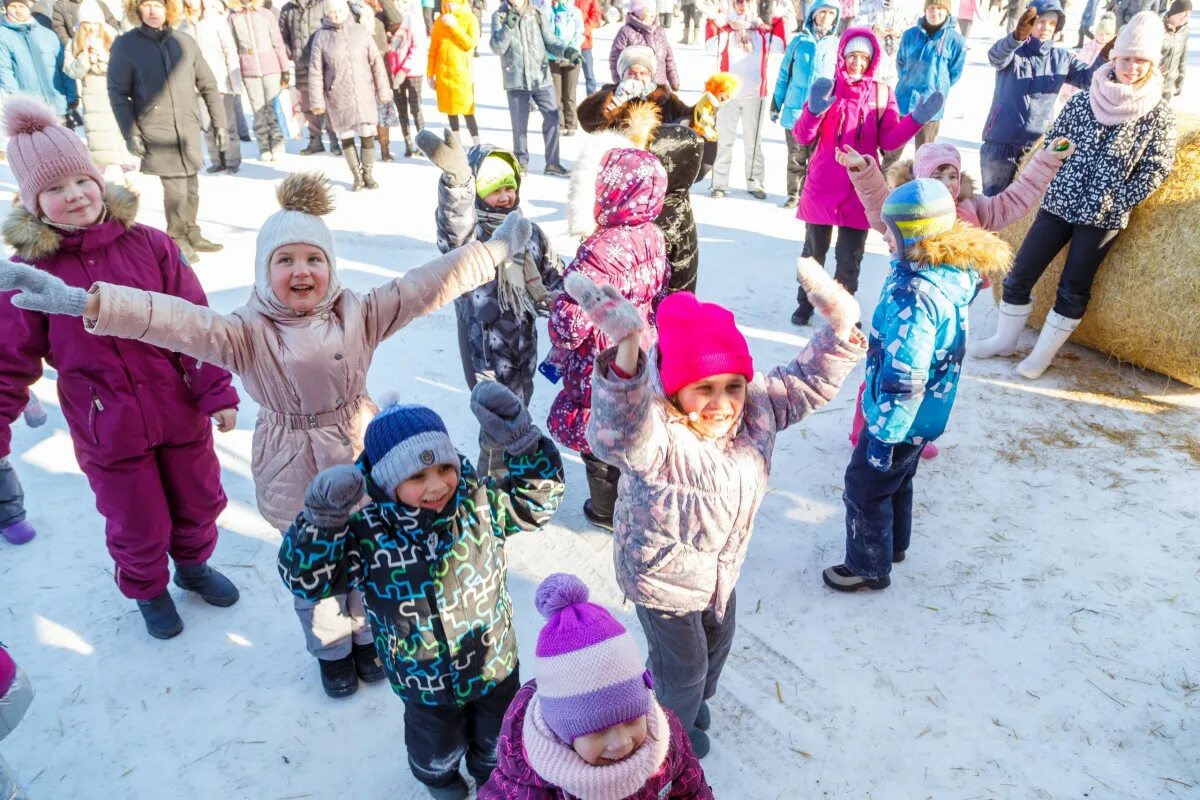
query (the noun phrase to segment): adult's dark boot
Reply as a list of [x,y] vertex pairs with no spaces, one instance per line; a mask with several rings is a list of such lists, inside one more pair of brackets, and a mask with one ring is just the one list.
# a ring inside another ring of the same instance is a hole
[[343,155],[343,149],[339,141],[331,136],[330,153],[333,155]]
[[380,149],[380,160],[384,162],[392,162],[395,160],[390,151],[390,129],[382,126],[377,126],[378,138]]
[[176,565],[175,584],[181,588],[198,594],[208,604],[221,607],[231,606],[237,602],[240,596],[237,588],[226,576],[210,567],[205,563],[194,565]]
[[137,601],[138,607],[144,619],[149,634],[153,637],[159,639],[171,639],[183,631],[183,623],[177,612],[175,605],[168,591],[164,590],[160,595],[150,599]]
[[374,147],[369,148],[364,148],[361,155],[361,174],[363,183],[367,189],[372,190],[379,188],[379,184],[373,177],[373,169],[375,158]]
[[353,182],[350,191],[355,192],[359,191],[365,187],[365,183],[362,174],[362,165],[357,147],[353,145],[344,146],[342,153],[349,167]]
[[311,136],[307,145],[307,146],[300,151],[300,155],[311,155],[325,152],[325,148],[321,136]]
[[209,166],[205,171],[209,174],[215,174],[226,171],[227,167],[224,155],[222,155],[218,161]]

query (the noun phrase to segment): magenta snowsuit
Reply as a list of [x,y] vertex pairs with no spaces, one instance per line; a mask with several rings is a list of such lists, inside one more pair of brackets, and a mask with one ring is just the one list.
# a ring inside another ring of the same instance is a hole
[[[200,564],[208,559],[217,541],[216,518],[226,505],[208,415],[239,404],[229,372],[141,342],[90,335],[81,318],[24,311],[11,304],[12,292],[0,296],[0,454],[7,457],[11,448],[10,426],[23,409],[29,386],[41,377],[43,358],[57,370],[57,391],[80,466],[95,493],[97,510],[106,518],[106,544],[116,564],[115,579],[122,593],[131,599],[149,599],[167,590],[169,556],[178,564]],[[135,223],[136,198],[124,190],[108,187],[106,220],[78,232],[64,233],[40,221],[22,206],[15,207],[3,224],[4,240],[16,250],[17,259],[52,273],[71,286],[87,289],[100,280],[178,296],[206,306],[206,297],[192,270],[182,262],[178,246],[163,232]]]
[[[881,46],[870,28],[849,28],[843,34],[838,46],[833,103],[823,115],[816,116],[811,113],[807,101],[792,131],[797,143],[814,147],[796,218],[811,224],[830,225],[868,230],[870,226],[861,203],[846,171],[835,159],[835,149],[848,144],[861,154],[878,158],[880,150],[893,150],[901,147],[914,137],[921,127],[911,116],[900,117],[895,96],[887,85],[873,78],[880,59]],[[848,40],[855,36],[867,36],[874,45],[874,54],[861,80],[851,84],[846,75],[842,50]]]

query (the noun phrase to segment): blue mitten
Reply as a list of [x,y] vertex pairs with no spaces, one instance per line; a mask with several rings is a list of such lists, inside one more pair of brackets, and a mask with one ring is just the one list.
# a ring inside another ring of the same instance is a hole
[[834,85],[830,79],[822,77],[814,80],[810,88],[808,106],[810,113],[816,116],[822,115],[832,106]]
[[945,97],[943,93],[936,91],[924,98],[914,107],[910,114],[914,121],[921,125],[924,125],[931,121],[941,110],[944,104]]

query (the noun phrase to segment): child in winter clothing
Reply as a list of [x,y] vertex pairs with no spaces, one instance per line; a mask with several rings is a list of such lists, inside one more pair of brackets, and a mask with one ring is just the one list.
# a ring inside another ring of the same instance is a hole
[[[463,115],[473,144],[479,144],[479,135],[475,114],[473,59],[479,37],[480,27],[468,4],[462,0],[442,0],[442,13],[432,25],[426,74],[429,85],[436,91],[438,110],[448,115],[450,129],[457,134],[460,126],[459,115]],[[426,20],[433,19],[431,11]]]
[[[26,675],[15,663],[5,648],[0,643],[0,742],[13,732],[25,713],[33,699],[34,691]],[[0,798],[7,800],[21,800],[27,797],[15,774],[0,755]]]
[[892,270],[886,279],[872,320],[866,371],[866,390],[861,401],[868,425],[853,452],[846,474],[843,497],[846,508],[846,554],[844,563],[823,570],[823,581],[838,592],[889,587],[891,564],[903,560],[911,538],[913,481],[922,448],[943,433],[953,404],[966,347],[969,305],[981,286],[980,272],[1003,271],[1012,251],[992,233],[956,220],[956,207],[949,190],[937,179],[916,179],[894,190],[885,201],[881,215],[894,243]]
[[[663,231],[653,223],[663,209],[667,185],[666,172],[657,157],[639,149],[609,149],[599,160],[597,173],[577,164],[572,182],[569,206],[580,209],[592,208],[598,229],[584,240],[564,274],[580,273],[611,286],[632,303],[643,322],[643,346],[652,347],[656,336],[652,310],[668,286],[669,276]],[[547,424],[556,441],[580,453],[586,467],[590,498],[584,503],[584,517],[597,526],[611,530],[619,470],[592,453],[586,434],[592,399],[592,369],[596,355],[611,344],[604,331],[596,327],[572,296],[564,293],[555,299],[547,328],[562,371],[563,387],[553,402]]]
[[[363,430],[375,409],[364,386],[375,348],[414,319],[435,310],[459,295],[491,279],[509,251],[523,248],[529,236],[528,222],[513,217],[486,245],[468,244],[363,295],[342,288],[337,274],[333,235],[321,217],[333,209],[328,183],[321,175],[300,173],[283,180],[277,193],[282,208],[261,224],[256,244],[255,281],[248,304],[225,317],[191,302],[126,286],[97,282],[76,315],[86,315],[91,333],[136,339],[237,371],[247,392],[262,406],[255,425],[252,466],[259,511],[276,529],[286,529],[302,507],[304,492],[314,475],[328,466],[351,463],[361,448]],[[299,599],[295,607],[311,654],[319,659],[324,687],[331,696],[343,696],[356,690],[359,677],[380,678],[370,647],[371,637],[357,597],[343,593],[315,605]]]
[[1159,187],[1174,163],[1176,143],[1175,120],[1158,66],[1163,34],[1162,21],[1152,12],[1142,12],[1121,30],[1112,47],[1112,61],[1097,69],[1090,89],[1073,96],[1055,122],[1049,136],[1069,138],[1078,148],[1051,182],[1032,225],[1018,251],[1011,274],[1005,279],[996,333],[971,350],[976,357],[1011,356],[1032,309],[1031,291],[1053,258],[1069,243],[1056,301],[1043,326],[1034,350],[1015,370],[1030,380],[1040,377],[1083,318],[1096,275],[1109,249],[1129,222],[1130,212]]
[[[1115,15],[1107,11],[1096,25],[1092,37],[1079,50],[1078,58],[1083,62],[1089,64],[1095,61],[1104,47],[1116,37],[1116,20]],[[1081,90],[1073,84],[1066,84],[1061,88],[1056,105],[1056,117],[1068,99]]]
[[[564,487],[562,462],[552,442],[540,434],[520,400],[500,384],[485,380],[472,390],[471,406],[485,434],[504,450],[508,476],[501,481],[477,476],[470,462],[456,452],[440,416],[426,407],[396,404],[381,411],[366,429],[363,454],[355,465],[332,466],[316,476],[306,494],[303,511],[284,536],[279,553],[279,572],[285,584],[297,596],[313,602],[349,588],[361,590],[387,677],[404,703],[405,740],[411,771],[435,798],[466,798],[469,790],[458,769],[465,752],[467,770],[481,787],[496,765],[496,742],[505,713],[520,684],[511,602],[507,592],[505,542],[510,535],[543,528],[559,504]],[[365,493],[371,501],[355,513]]]
[[[6,154],[18,184],[20,202],[5,220],[2,232],[22,264],[0,264],[0,291],[37,287],[51,292],[56,304],[32,294],[0,296],[0,458],[10,453],[10,425],[27,403],[29,386],[41,376],[43,358],[58,371],[57,390],[79,463],[96,496],[97,509],[106,520],[106,544],[116,564],[115,579],[123,595],[137,601],[151,634],[164,639],[183,629],[168,591],[168,556],[176,563],[175,583],[222,607],[237,602],[237,589],[206,563],[217,543],[216,519],[225,506],[209,417],[224,431],[234,427],[238,399],[226,370],[167,350],[135,343],[117,345],[89,338],[80,322],[61,313],[82,316],[87,288],[100,276],[201,305],[207,300],[192,270],[181,260],[179,248],[164,233],[135,223],[137,200],[124,189],[107,187],[80,139],[58,124],[55,111],[30,97],[13,96],[5,104],[5,125],[10,138]],[[172,623],[161,626],[157,621],[168,611]]]
[[[527,247],[513,252],[497,269],[497,278],[455,299],[459,347],[468,387],[482,380],[497,380],[527,404],[531,399],[538,355],[536,317],[548,315],[553,296],[561,290],[562,264],[545,232],[535,223]],[[520,201],[521,167],[512,153],[484,145],[473,147],[467,155],[458,140],[447,129],[443,140],[427,130],[418,134],[418,145],[443,173],[438,185],[437,225],[439,250],[446,254],[473,241],[486,242],[509,217],[521,218]],[[503,452],[481,439],[478,468],[484,476],[501,477],[504,469]]]
[[678,715],[700,757],[707,753],[710,716],[705,701],[714,695],[735,630],[735,585],[747,552],[754,517],[763,498],[776,435],[831,400],[865,349],[865,339],[856,328],[858,304],[810,260],[800,277],[833,326],[818,331],[794,361],[767,374],[755,373],[748,347],[730,312],[687,293],[670,294],[658,307],[659,342],[656,351],[639,350],[642,319],[610,285],[597,290],[583,274],[568,274],[566,286],[595,326],[617,347],[597,352],[593,382],[594,404],[586,438],[595,456],[620,469],[621,485],[614,520],[616,577],[626,597],[633,602],[649,643],[649,660],[659,701]]
[[[7,456],[0,458],[0,536],[10,543],[16,545],[26,544],[36,536],[36,530],[26,519],[23,491],[18,477]],[[37,398],[31,393],[27,404],[22,413],[27,425],[32,428],[41,427],[47,420],[47,415]]]
[[[951,88],[960,78],[965,65],[966,44],[951,15],[950,0],[925,0],[924,14],[917,24],[907,29],[901,37],[897,54],[898,81],[896,91],[899,114],[908,114],[923,99],[936,92],[947,97]],[[936,139],[944,107],[923,125],[914,138],[915,148]]]
[[810,148],[797,142],[793,133],[793,129],[808,98],[812,82],[818,78],[834,79],[839,39],[837,32],[840,5],[834,0],[815,0],[810,6],[802,29],[789,43],[783,58],[775,85],[771,105],[771,119],[784,127],[787,150],[786,198],[783,208],[797,208],[807,172]]
[[1187,46],[1190,34],[1188,20],[1192,10],[1192,0],[1174,0],[1164,16],[1165,36],[1161,60],[1161,68],[1165,83],[1164,93],[1169,99],[1181,95],[1187,61]]
[[[405,145],[405,157],[413,157],[416,152],[412,130],[419,132],[425,128],[421,108],[421,98],[428,55],[428,44],[423,22],[419,15],[419,8],[413,0],[408,0],[400,6],[401,23],[391,32],[386,60]],[[413,128],[409,129],[411,115]]]
[[[837,233],[835,278],[852,294],[856,292],[869,224],[845,168],[837,162],[836,155],[846,144],[871,155],[899,149],[939,112],[944,98],[937,91],[922,99],[906,117],[900,116],[895,95],[873,76],[881,54],[875,35],[867,28],[849,28],[842,36],[839,46],[835,82],[821,77],[813,81],[809,97],[792,131],[797,143],[814,148],[810,166],[810,179],[805,181],[797,216],[806,223],[803,255],[823,264],[831,243],[835,225]],[[802,288],[797,295],[798,306],[791,319],[794,325],[808,325],[813,309]]]
[[103,175],[111,167],[115,167],[124,181],[123,171],[134,169],[136,161],[129,152],[116,121],[107,92],[107,77],[109,54],[116,32],[106,24],[98,0],[84,0],[79,6],[77,28],[74,36],[64,49],[63,71],[70,79],[78,80],[89,153]]
[[991,108],[983,129],[980,157],[984,196],[996,195],[1011,183],[1021,159],[1050,126],[1058,93],[1066,83],[1082,89],[1089,86],[1094,68],[1103,62],[1101,58],[1089,66],[1065,49],[1053,47],[1055,31],[1061,31],[1066,19],[1058,0],[1032,0],[1012,32],[996,42],[988,51],[988,60],[997,71]]
[[556,800],[565,796],[584,799],[606,797],[627,800],[709,800],[714,797],[679,719],[655,700],[650,676],[629,633],[605,608],[588,600],[588,588],[574,575],[556,572],[545,579],[536,592],[536,608],[548,620],[538,636],[534,679],[520,689],[507,712],[498,742],[498,763],[487,784],[479,790],[478,800]]

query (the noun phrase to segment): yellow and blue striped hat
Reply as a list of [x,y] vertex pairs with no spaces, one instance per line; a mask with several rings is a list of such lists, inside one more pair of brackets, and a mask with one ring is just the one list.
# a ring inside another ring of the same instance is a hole
[[913,180],[898,187],[890,193],[884,202],[881,215],[882,220],[891,233],[895,244],[897,256],[903,257],[914,244],[927,237],[948,231],[957,219],[956,205],[945,185],[937,180],[925,178]]

